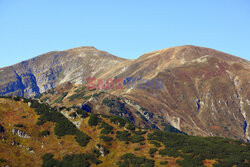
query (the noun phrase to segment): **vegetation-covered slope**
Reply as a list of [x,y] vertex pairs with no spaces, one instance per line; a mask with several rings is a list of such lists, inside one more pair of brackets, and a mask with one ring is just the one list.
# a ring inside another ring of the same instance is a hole
[[214,137],[200,137],[190,136],[183,134],[150,129],[143,129],[133,125],[131,122],[121,117],[112,115],[96,114],[89,112],[87,108],[83,109],[76,107],[52,107],[37,100],[32,100],[16,97],[12,98],[0,98],[0,162],[1,166],[5,165],[16,166],[122,166],[203,166],[213,166],[234,166],[249,166],[250,158],[250,145],[244,142],[224,138]]

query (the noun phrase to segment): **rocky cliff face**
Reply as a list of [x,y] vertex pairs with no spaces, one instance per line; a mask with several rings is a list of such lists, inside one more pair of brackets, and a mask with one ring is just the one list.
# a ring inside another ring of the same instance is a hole
[[[93,76],[104,79],[111,78],[123,78],[134,77],[138,79],[141,86],[144,85],[144,89],[135,87],[107,90],[108,93],[127,99],[133,103],[127,103],[138,112],[134,104],[142,107],[162,118],[176,128],[192,135],[211,136],[221,136],[246,140],[250,140],[250,70],[250,65],[249,61],[221,52],[211,49],[193,46],[181,46],[160,50],[145,54],[134,60],[127,60],[119,58],[91,47],[82,47],[60,52],[51,52],[13,66],[0,69],[0,95],[9,95],[14,94],[24,96],[33,96],[40,93],[69,81],[75,84],[81,84],[86,77]],[[145,79],[149,80],[158,79],[163,83],[161,89],[152,89],[147,87]],[[154,123],[159,127],[162,127],[160,121]]]

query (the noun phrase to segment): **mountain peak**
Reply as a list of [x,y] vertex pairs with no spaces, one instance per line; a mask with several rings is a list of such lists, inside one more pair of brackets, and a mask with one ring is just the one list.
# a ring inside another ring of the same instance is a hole
[[99,50],[97,49],[93,46],[80,46],[82,47],[77,47],[65,50],[68,51],[72,51],[85,50]]
[[180,62],[192,61],[196,59],[198,59],[205,56],[209,56],[221,59],[228,62],[240,62],[244,64],[248,64],[249,62],[243,59],[226,53],[213,49],[199,46],[191,45],[183,45],[181,46],[171,47],[147,53],[142,55],[139,59],[143,59],[142,60],[151,58],[154,59],[159,59],[159,58],[163,59],[168,62],[173,61],[182,61]]

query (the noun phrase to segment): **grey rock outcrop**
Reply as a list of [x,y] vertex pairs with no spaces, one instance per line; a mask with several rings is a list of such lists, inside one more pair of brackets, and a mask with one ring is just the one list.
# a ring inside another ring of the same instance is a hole
[[22,138],[26,138],[24,139],[30,138],[30,137],[25,131],[13,128],[12,131],[13,134],[18,136]]
[[97,144],[96,147],[99,151],[102,157],[104,157],[109,153],[107,149],[106,151],[106,148],[103,146],[99,144]]

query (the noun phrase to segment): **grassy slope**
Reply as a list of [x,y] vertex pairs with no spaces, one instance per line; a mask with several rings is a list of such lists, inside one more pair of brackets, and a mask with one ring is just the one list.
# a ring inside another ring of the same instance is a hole
[[[0,98],[0,121],[1,125],[5,128],[5,134],[0,136],[7,138],[6,142],[2,141],[0,145],[2,151],[0,153],[1,158],[8,160],[14,166],[18,166],[18,164],[37,164],[38,167],[42,164],[41,157],[44,153],[48,152],[54,154],[56,158],[61,158],[63,155],[75,153],[81,153],[85,148],[79,147],[78,143],[74,140],[73,136],[66,136],[60,139],[59,140],[55,134],[54,136],[54,123],[48,122],[40,126],[36,125],[39,116],[35,114],[34,110],[32,109],[26,104],[22,102],[15,102],[14,100],[4,99]],[[11,130],[14,126],[14,124],[22,124],[27,128],[16,128],[26,131],[32,137],[29,139],[23,139],[12,134]],[[53,134],[46,137],[38,137],[39,133],[44,130],[49,130]],[[18,142],[22,145],[26,148],[22,148],[17,146],[11,146],[11,142],[15,141]],[[31,146],[35,152],[35,154],[31,153],[25,149]],[[60,145],[59,142],[63,142],[63,145]],[[23,118],[22,116],[26,116],[28,118]],[[19,155],[23,155],[20,158]]]
[[[0,165],[7,164],[14,166],[41,166],[42,164],[41,156],[47,153],[52,153],[55,159],[61,160],[66,155],[85,153],[91,153],[97,144],[100,144],[106,147],[110,153],[103,157],[101,156],[95,157],[104,162],[97,166],[116,166],[116,163],[121,160],[121,156],[127,153],[132,153],[139,157],[144,156],[148,159],[155,159],[155,166],[160,166],[160,162],[164,161],[168,161],[168,166],[178,166],[176,160],[182,160],[182,155],[190,155],[190,153],[179,154],[176,158],[169,156],[161,156],[158,151],[154,154],[154,158],[150,157],[149,150],[155,147],[148,139],[144,141],[145,145],[141,145],[140,143],[135,143],[129,142],[127,145],[125,141],[121,141],[116,138],[116,131],[124,131],[125,128],[111,122],[109,118],[101,116],[98,117],[103,121],[114,127],[111,134],[105,135],[114,138],[110,145],[99,138],[101,132],[100,123],[96,126],[90,126],[88,122],[90,118],[82,119],[80,130],[86,133],[91,139],[87,146],[82,147],[77,143],[72,135],[67,135],[63,136],[59,139],[54,133],[55,123],[48,121],[42,125],[36,125],[39,115],[36,115],[34,109],[30,108],[27,103],[4,98],[0,98],[0,124],[4,127],[5,131],[4,133],[0,133],[1,139],[5,138],[5,141],[0,140],[0,159],[4,159],[8,162],[0,162]],[[23,124],[26,128],[22,127],[17,129],[22,129],[30,135],[31,139],[23,139],[11,133],[11,130],[15,124]],[[240,142],[236,142],[231,140],[227,140],[233,145],[232,154],[239,154],[237,149],[239,148],[244,150],[250,146]],[[186,141],[190,140],[193,145],[189,145],[195,149],[196,144],[192,141],[204,142],[204,151],[209,150],[206,146],[206,138],[194,137],[190,137],[186,136]],[[180,152],[185,146],[181,143],[183,139],[182,135],[178,136],[177,134],[171,134],[174,139],[178,142],[179,141]],[[165,142],[166,138],[158,139],[157,137],[153,140],[157,140],[161,142],[161,147],[156,149],[161,150],[165,148],[171,140]],[[203,165],[209,166],[216,162],[215,158],[210,160],[204,157]],[[38,137],[39,133],[44,130],[49,130],[51,134],[46,137]],[[146,139],[148,138],[148,133],[155,133],[151,130],[148,130],[148,132],[142,136]],[[14,141],[19,142],[19,146],[12,146],[10,143]],[[226,140],[221,141],[222,137],[218,139],[219,144],[223,145]],[[32,153],[26,149],[32,146],[33,153]],[[140,151],[135,151],[134,148],[140,148]],[[247,164],[250,160],[245,160]],[[91,166],[96,166],[93,162]],[[129,130],[132,135],[134,133]],[[212,146],[217,146],[212,143]],[[81,119],[77,118],[75,121]],[[21,145],[26,147],[19,147]],[[127,127],[128,123],[124,126]],[[75,120],[71,119],[69,120],[73,121]]]

